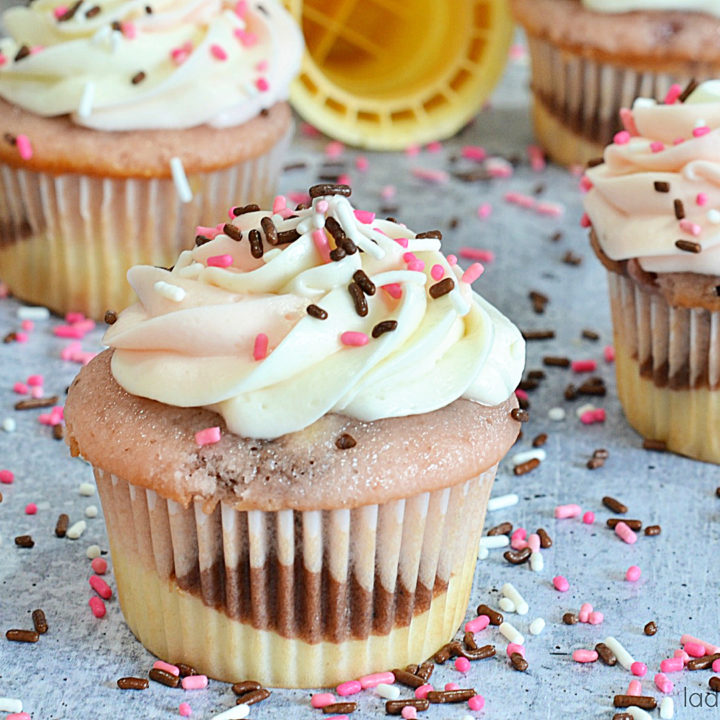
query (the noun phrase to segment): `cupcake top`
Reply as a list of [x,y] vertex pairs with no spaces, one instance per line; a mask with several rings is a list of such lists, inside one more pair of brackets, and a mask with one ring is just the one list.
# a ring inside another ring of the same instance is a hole
[[70,116],[77,125],[108,131],[160,129],[182,129],[206,124],[215,127],[237,126],[251,119],[263,109],[287,97],[290,82],[299,69],[303,41],[295,22],[276,0],[142,0],[77,0],[67,5],[61,0],[36,0],[26,7],[14,7],[3,13],[2,22],[9,37],[0,41],[0,97],[39,116]]
[[477,263],[463,272],[452,258],[441,254],[439,231],[416,233],[399,223],[351,207],[348,186],[317,186],[311,189],[312,205],[291,211],[281,196],[270,213],[253,206],[231,210],[232,220],[212,228],[199,228],[195,249],[183,252],[171,271],[143,265],[132,268],[127,275],[140,301],[123,312],[105,334],[105,343],[113,347],[112,374],[126,392],[178,407],[204,407],[222,414],[229,432],[246,437],[270,439],[305,429],[327,414],[334,413],[363,421],[430,413],[463,397],[490,406],[504,403],[518,385],[524,362],[524,343],[518,329],[470,288],[483,269]]
[[636,258],[644,271],[656,273],[691,273],[720,276],[720,81],[708,81],[691,91],[682,93],[678,86],[673,87],[664,103],[642,98],[635,101],[632,111],[623,111],[625,128],[605,150],[603,161],[587,170],[585,207],[599,246],[608,258],[618,261]]
[[692,11],[709,13],[720,17],[720,2],[716,0],[582,0],[583,5],[589,9],[599,12],[614,13],[621,13],[635,11],[662,10]]

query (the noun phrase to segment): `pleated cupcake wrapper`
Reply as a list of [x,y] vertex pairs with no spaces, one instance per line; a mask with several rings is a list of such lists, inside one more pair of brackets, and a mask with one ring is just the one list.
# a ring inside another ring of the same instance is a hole
[[588,59],[565,48],[559,47],[542,37],[528,33],[528,45],[532,66],[532,89],[535,103],[540,105],[564,128],[592,143],[597,143],[601,148],[612,141],[613,135],[623,128],[618,116],[621,108],[631,108],[634,100],[639,97],[653,98],[661,102],[674,82],[684,87],[694,78],[699,81],[716,77],[720,71],[720,65],[694,63],[684,71],[681,63],[670,71],[626,64],[616,64]]
[[466,612],[485,512],[496,466],[479,476],[455,486],[381,504],[357,508],[317,511],[238,511],[222,502],[208,513],[199,499],[188,508],[95,468],[95,474],[106,519],[121,606],[131,629],[149,650],[170,662],[181,660],[214,677],[231,680],[250,677],[272,685],[319,686],[427,658],[453,636]]
[[631,424],[646,438],[665,441],[669,450],[701,459],[720,462],[720,436],[717,431],[720,420],[720,313],[700,308],[687,308],[670,305],[661,293],[652,292],[630,277],[608,270],[609,291],[615,340],[618,392],[624,410]]
[[172,178],[112,178],[73,174],[54,175],[0,164],[0,277],[21,300],[44,305],[61,314],[71,311],[79,311],[97,319],[102,318],[107,309],[121,310],[136,299],[126,280],[126,272],[134,264],[147,264],[167,267],[173,264],[181,250],[193,248],[197,225],[214,225],[227,221],[229,207],[254,202],[266,207],[271,204],[293,128],[268,153],[227,168],[188,176],[193,195],[191,202],[182,203]]

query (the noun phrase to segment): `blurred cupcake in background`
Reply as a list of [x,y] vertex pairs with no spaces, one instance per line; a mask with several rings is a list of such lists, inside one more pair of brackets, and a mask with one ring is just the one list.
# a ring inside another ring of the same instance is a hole
[[[292,130],[291,112],[285,100],[300,63],[303,42],[296,24],[276,0],[229,2],[222,0],[157,0],[146,3],[79,0],[67,6],[59,0],[38,0],[29,6],[8,9],[1,20],[9,37],[0,41],[0,277],[21,300],[46,305],[56,312],[79,311],[98,319],[109,308],[125,307],[132,299],[124,274],[135,263],[169,266],[199,226],[215,222],[233,205],[243,205],[252,198],[270,202]],[[198,233],[213,236],[214,228],[201,228]]]
[[673,84],[687,85],[692,77],[700,81],[720,76],[720,4],[711,0],[511,0],[514,16],[526,31],[532,66],[533,121],[536,138],[554,161],[565,165],[582,164],[599,155],[621,126],[619,111],[630,106],[636,97],[664,98]]

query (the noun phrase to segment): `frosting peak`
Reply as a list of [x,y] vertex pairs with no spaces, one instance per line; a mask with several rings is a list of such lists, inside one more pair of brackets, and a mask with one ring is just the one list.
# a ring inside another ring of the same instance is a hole
[[137,265],[127,274],[140,302],[123,312],[106,333],[105,342],[115,348],[111,367],[117,382],[129,392],[176,406],[205,406],[222,414],[230,431],[246,437],[271,438],[303,429],[327,413],[336,412],[364,421],[431,412],[463,397],[493,406],[506,400],[518,385],[524,362],[524,343],[518,329],[470,289],[473,272],[464,273],[439,252],[440,240],[430,234],[417,235],[402,225],[353,209],[345,196],[316,196],[311,207],[291,212],[278,200],[274,212],[248,212],[215,229],[201,229],[200,245],[182,253],[172,271]]
[[299,69],[302,47],[301,33],[288,13],[274,0],[153,0],[81,0],[66,7],[61,0],[35,0],[30,6],[9,8],[1,18],[9,37],[0,41],[0,96],[14,104],[42,116],[70,115],[77,124],[103,130],[180,129],[205,124],[220,127],[239,125],[256,116],[262,109],[287,98],[290,82]]

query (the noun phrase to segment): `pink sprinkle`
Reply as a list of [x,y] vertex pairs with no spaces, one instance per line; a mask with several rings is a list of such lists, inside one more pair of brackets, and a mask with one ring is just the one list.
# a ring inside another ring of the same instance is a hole
[[712,665],[712,671],[716,673],[720,673],[720,658],[714,661]]
[[615,358],[615,353],[614,346],[608,344],[603,350],[603,357],[606,362],[610,363],[614,362]]
[[355,160],[355,166],[358,171],[364,172],[368,170],[369,166],[369,162],[366,156],[357,156]]
[[107,570],[108,565],[106,560],[101,557],[95,557],[91,562],[91,567],[94,572],[99,575],[104,575]]
[[481,263],[478,262],[471,264],[463,274],[461,279],[463,283],[471,284],[477,280],[484,272],[484,267]]
[[234,10],[235,14],[242,19],[244,19],[247,12],[247,4],[246,0],[238,0],[235,5]]
[[697,194],[696,199],[696,203],[698,206],[702,206],[706,205],[708,201],[708,197],[707,193],[701,192]]
[[693,129],[692,133],[694,137],[698,138],[710,133],[711,129],[707,126],[700,126],[702,127],[697,127]]
[[414,694],[416,698],[421,699],[425,699],[428,693],[434,690],[433,685],[429,684],[424,684],[415,689]]
[[626,572],[626,580],[630,582],[636,582],[640,578],[641,574],[641,569],[635,565],[631,565]]
[[252,47],[257,44],[258,40],[258,36],[254,33],[243,30],[238,28],[234,32],[235,37],[239,40],[242,45],[247,48]]
[[336,693],[342,697],[350,696],[359,692],[363,689],[361,683],[356,680],[353,680],[342,683],[336,687]]
[[53,14],[56,19],[58,19],[67,12],[68,8],[66,5],[60,5],[53,10]]
[[343,154],[345,147],[342,142],[338,141],[331,141],[326,145],[325,150],[325,155],[330,158],[339,158]]
[[597,408],[592,411],[593,415],[593,422],[603,423],[606,419],[606,411],[602,408]]
[[22,160],[28,160],[32,158],[33,154],[33,149],[30,141],[27,135],[23,134],[18,134],[16,137],[16,147]]
[[386,185],[381,189],[380,194],[381,198],[385,200],[389,200],[394,198],[396,194],[396,190],[395,186],[391,185]]
[[489,203],[483,203],[478,207],[477,212],[477,216],[481,219],[487,219],[491,215],[492,211],[492,205]]
[[390,295],[394,299],[400,299],[402,296],[402,287],[397,283],[393,283],[382,286],[382,289]]
[[563,576],[557,576],[553,578],[553,584],[556,590],[560,592],[567,592],[570,586],[568,580]]
[[121,30],[123,34],[126,38],[131,40],[136,38],[137,34],[137,30],[135,25],[130,22],[123,22],[121,25]]
[[630,669],[632,674],[638,677],[644,677],[647,673],[647,668],[646,664],[638,661],[632,663]]
[[220,61],[224,61],[228,59],[227,53],[220,45],[216,44],[212,44],[210,47],[210,52],[214,58]]
[[28,334],[23,332],[17,332],[15,336],[15,342],[20,343],[22,343],[27,342],[28,338]]
[[349,716],[347,715],[333,715],[328,718],[328,720],[349,720]]
[[422,168],[416,167],[411,170],[411,172],[414,177],[427,182],[437,184],[445,184],[450,181],[449,175],[446,171],[438,169]]
[[592,181],[584,174],[580,181],[579,186],[581,192],[585,193],[592,189],[593,185]]
[[628,108],[620,108],[619,115],[624,128],[632,136],[638,136],[639,134],[637,129],[632,111]]
[[524,541],[527,536],[527,531],[522,527],[518,527],[511,535],[511,543],[515,543],[517,541]]
[[256,63],[255,68],[256,72],[261,72],[263,73],[268,71],[269,65],[267,58],[262,60]]
[[44,392],[42,386],[38,386],[31,388],[30,395],[31,393],[31,397],[35,398],[39,398],[43,396]]
[[495,257],[494,252],[490,250],[473,248],[465,246],[460,249],[459,255],[464,259],[469,259],[487,263],[494,261]]
[[672,84],[669,89],[665,97],[663,102],[666,104],[674,104],[678,99],[682,93],[683,89],[681,85],[677,84]]
[[410,157],[417,156],[420,152],[420,146],[415,143],[407,146],[405,150],[405,154]]
[[31,320],[23,320],[21,323],[21,328],[24,330],[28,331],[32,331],[34,328],[34,322]]
[[407,238],[402,237],[400,238],[394,238],[395,242],[396,242],[404,248],[407,248],[409,243],[409,239]]
[[572,652],[572,658],[575,662],[582,663],[589,663],[597,661],[598,658],[598,654],[595,650],[579,649]]
[[27,378],[27,385],[34,387],[43,385],[44,379],[42,375],[36,374],[37,375],[32,375]]
[[532,552],[540,552],[540,539],[538,533],[533,533],[528,536],[527,541],[527,545]]
[[436,153],[441,151],[443,146],[441,142],[437,141],[434,141],[427,144],[426,149],[429,153]]
[[206,675],[194,675],[190,676],[187,676],[182,679],[181,683],[184,690],[194,690],[205,689],[208,684],[208,679]]
[[263,333],[259,333],[256,337],[254,342],[253,355],[254,360],[258,361],[267,357],[268,351],[268,336]]
[[2,66],[6,64],[7,63],[7,59],[1,52],[0,55],[0,66]]
[[581,414],[580,421],[584,424],[589,425],[599,421],[596,415],[595,410],[588,410]]
[[457,257],[453,254],[449,254],[446,258],[448,263],[451,267],[456,265],[458,261]]
[[683,634],[681,637],[680,644],[684,645],[691,642],[696,642],[702,644],[705,648],[708,654],[714,654],[720,652],[720,646],[717,646],[704,641],[689,635],[690,634]]
[[483,147],[479,146],[466,145],[462,147],[461,151],[461,155],[463,158],[479,162],[484,160],[486,157],[486,152]]
[[350,176],[347,174],[342,174],[338,176],[338,181],[337,179],[338,184],[342,184],[350,186],[352,184]]
[[630,141],[631,137],[630,133],[626,129],[615,134],[613,140],[615,144],[622,145],[626,144]]
[[485,705],[485,701],[483,696],[479,695],[475,695],[468,700],[468,705],[470,710],[475,711],[481,711]]
[[546,162],[544,153],[540,147],[536,145],[528,145],[527,151],[530,162],[531,168],[534,172],[540,172],[546,168]]
[[530,209],[535,207],[537,202],[534,197],[513,191],[505,192],[504,199],[508,203],[517,205],[524,208]]
[[317,229],[312,232],[313,242],[323,262],[326,263],[330,261],[329,255],[330,251],[329,242],[326,233],[321,229]]
[[682,658],[684,667],[690,660],[690,656],[685,651],[680,649],[676,649],[673,654],[673,657],[678,658]]
[[103,600],[96,596],[90,598],[88,603],[94,616],[97,618],[101,618],[105,616],[106,612],[106,608]]
[[179,668],[176,666],[160,660],[158,660],[153,664],[153,668],[159,669],[169,673],[178,677],[180,674]]
[[89,584],[102,598],[106,600],[110,599],[112,595],[112,591],[109,585],[100,577],[96,575],[92,575],[89,579]]
[[488,616],[484,615],[480,615],[465,624],[465,631],[474,633],[479,632],[483,630],[488,627],[490,620]]
[[417,709],[412,706],[404,706],[401,711],[401,717],[405,720],[416,720],[417,716]]
[[389,671],[380,672],[364,676],[359,679],[362,689],[366,689],[373,688],[382,683],[387,684],[393,684],[395,681],[395,677],[393,673]]
[[221,254],[223,255],[212,256],[207,259],[206,263],[208,267],[218,267],[223,268],[230,267],[233,263],[233,259],[232,255],[228,254]]
[[573,518],[580,515],[582,511],[580,506],[576,504],[557,505],[554,511],[554,518],[561,519]]
[[676,146],[680,145],[685,142],[685,139],[681,137],[678,137],[680,138],[676,138],[673,142],[673,145]]
[[35,515],[37,512],[37,506],[36,504],[31,502],[32,503],[28,503],[25,507],[25,513],[28,515]]
[[684,645],[684,651],[692,657],[703,657],[705,654],[705,647],[700,643],[689,642]]
[[181,716],[185,717],[189,717],[192,713],[190,705],[186,702],[182,702],[179,706],[178,711]]
[[654,141],[650,143],[650,148],[653,153],[655,153],[662,152],[665,148],[664,144],[662,142],[658,141]]
[[443,278],[445,274],[445,269],[440,264],[436,264],[432,266],[430,273],[432,278],[437,281]]
[[312,707],[317,709],[322,708],[328,705],[336,703],[336,697],[331,693],[317,693],[312,696],[311,701]]
[[255,84],[256,88],[261,92],[266,92],[269,90],[270,86],[269,82],[266,77],[262,76],[256,79]]
[[283,195],[276,195],[273,201],[272,210],[273,213],[277,213],[281,210],[287,208],[287,198]]
[[514,171],[512,165],[507,161],[504,158],[490,158],[485,162],[485,167],[489,175],[494,178],[501,179],[506,179],[511,177]]
[[580,223],[580,227],[587,228],[591,227],[591,222],[589,217],[587,213],[583,213],[581,217]]
[[686,218],[679,221],[679,225],[681,230],[695,237],[700,236],[702,229],[697,223],[694,223]]
[[525,657],[525,649],[523,645],[516,643],[508,643],[506,650],[507,656],[510,657],[515,653],[519,653],[523,657]]
[[593,524],[595,520],[595,516],[594,512],[590,511],[588,511],[583,514],[582,521],[584,524],[588,524],[589,525]]
[[470,669],[471,665],[469,660],[464,657],[458,657],[455,661],[454,665],[457,670],[462,673],[467,673]]
[[329,204],[327,200],[321,199],[316,202],[315,207],[316,212],[320,214],[325,214],[329,208]]
[[375,219],[375,213],[370,211],[359,210],[355,210],[354,213],[355,216],[358,221],[363,224],[371,224]]
[[407,265],[408,270],[419,272],[423,272],[425,268],[425,262],[420,260],[416,259],[408,262]]
[[341,343],[347,346],[358,347],[366,345],[369,341],[369,337],[365,333],[352,331],[343,332],[340,337]]
[[12,471],[5,469],[0,470],[0,483],[7,484],[12,484],[14,480],[14,475]]
[[26,384],[20,382],[16,382],[13,386],[13,391],[18,394],[26,394],[30,391]]
[[525,400],[529,399],[528,398],[528,393],[524,390],[518,387],[515,391],[516,396],[520,399]]
[[18,713],[12,713],[6,716],[5,720],[31,720],[31,716],[26,712],[20,712]]
[[563,204],[551,202],[537,202],[534,209],[539,214],[557,218],[563,216],[565,209]]
[[627,689],[626,694],[632,696],[640,696],[642,692],[642,686],[640,680],[631,680],[629,684]]
[[684,663],[682,658],[678,657],[663,659],[660,664],[660,668],[663,673],[670,672],[677,672],[682,671],[684,667]]
[[[191,42],[186,42],[180,47],[172,49],[170,55],[173,62],[177,65],[179,65],[186,61],[193,50],[193,46]],[[234,216],[230,217],[234,219]]]
[[632,531],[628,525],[621,521],[615,527],[615,532],[622,540],[628,544],[634,544],[637,540],[637,536],[634,531]]
[[578,616],[579,621],[583,623],[588,623],[590,614],[593,612],[593,606],[589,603],[582,603]]
[[202,446],[216,443],[220,441],[221,437],[220,426],[212,426],[214,427],[209,427],[195,433],[195,441],[198,446]]
[[654,682],[657,688],[662,692],[666,694],[671,694],[674,688],[672,681],[662,673],[657,673],[654,677]]
[[587,372],[594,372],[597,368],[597,362],[594,360],[588,359],[590,360],[576,360],[571,363],[571,368],[574,372],[578,373]]

